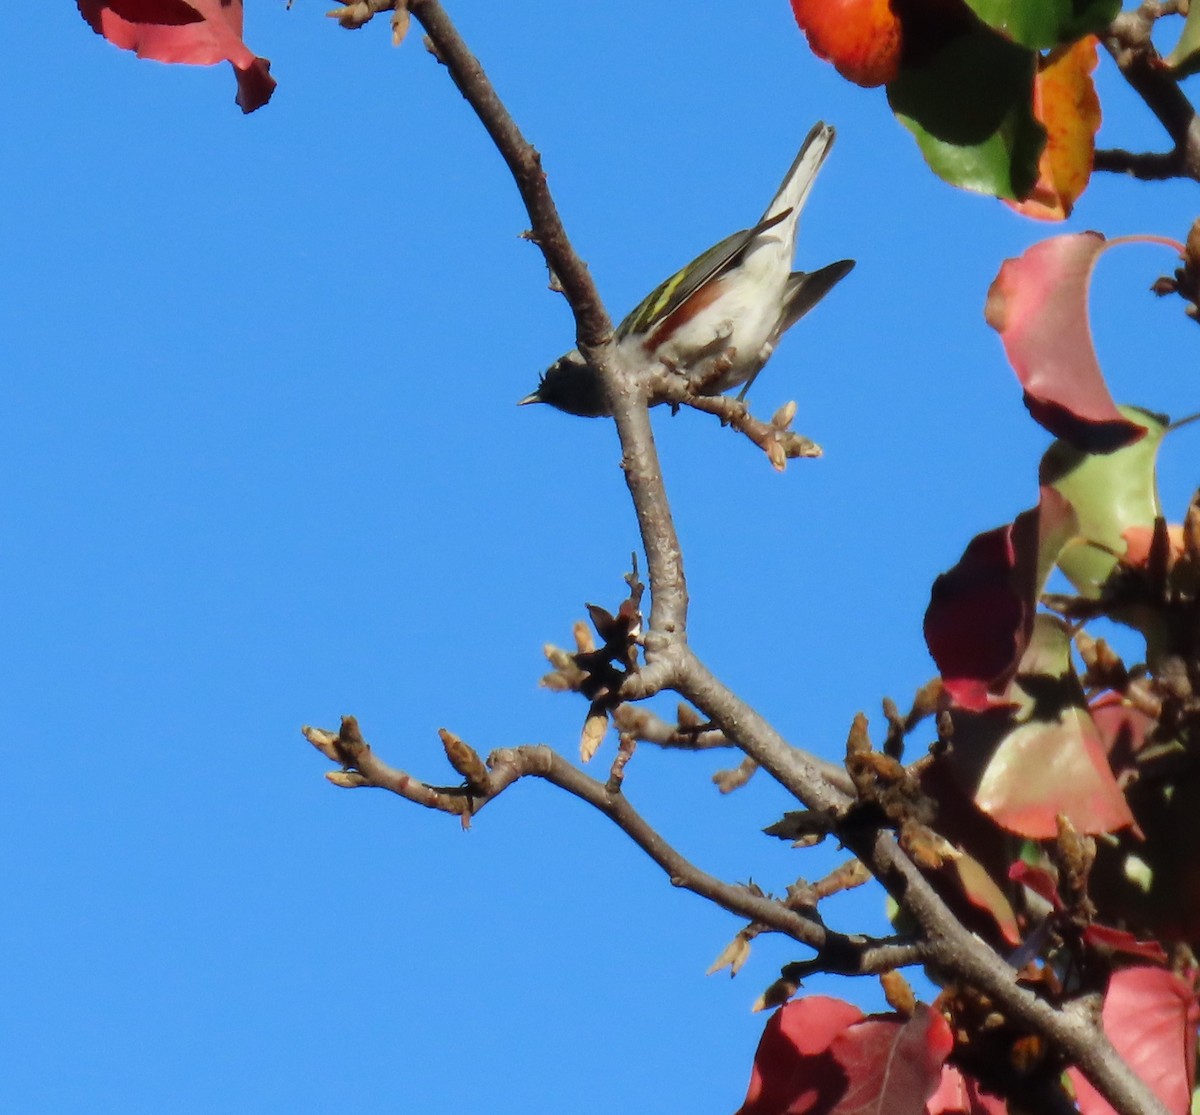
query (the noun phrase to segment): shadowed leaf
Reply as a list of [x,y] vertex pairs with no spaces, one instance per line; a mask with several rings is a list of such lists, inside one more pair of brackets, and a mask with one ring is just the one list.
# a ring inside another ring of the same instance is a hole
[[918,1004],[911,1018],[870,1018],[849,1027],[835,1038],[831,1047],[834,1057],[848,1075],[850,1085],[845,1095],[832,1111],[844,1115],[924,1115],[926,1102],[935,1092],[940,1081],[942,1065],[953,1047],[953,1036],[944,1018],[924,1004]]
[[1101,121],[1100,106],[1091,74],[1097,63],[1097,39],[1090,35],[1067,47],[1061,48],[1042,61],[1034,86],[1034,114],[1046,130],[1047,142],[1039,161],[1039,179],[1026,200],[1008,203],[1025,216],[1047,220],[1063,220],[1070,215],[1075,202],[1087,186],[1092,172],[1096,133]]
[[1027,196],[1037,179],[1037,165],[1046,135],[1032,114],[1032,90],[1037,61],[1034,53],[999,36],[983,25],[978,24],[947,42],[924,65],[903,67],[895,80],[888,85],[889,104],[899,120],[912,132],[931,169],[950,184],[998,197],[1017,199]]
[[859,1009],[843,1001],[822,996],[811,996],[785,1004],[768,1019],[756,1053],[747,1096],[737,1115],[816,1115],[830,1112],[845,1093],[849,1082],[845,1071],[832,1056],[829,1045],[848,1027],[864,1017]]
[[1064,624],[1054,616],[1038,615],[1029,645],[1006,696],[1016,704],[1011,716],[956,715],[952,762],[968,784],[975,785],[975,803],[1008,830],[1037,839],[1054,839],[1060,813],[1082,834],[1108,833],[1134,824],[1133,816],[1108,763],[1103,740],[1087,708],[1070,659],[1070,637]]
[[1122,415],[1112,400],[1102,374],[1091,339],[1087,303],[1091,272],[1100,254],[1110,245],[1099,233],[1087,232],[1047,239],[1031,247],[1021,257],[1005,260],[988,293],[984,318],[999,333],[1008,358],[1025,393],[1025,402],[1035,420],[1055,435],[1091,452],[1111,452],[1144,436],[1144,427]]
[[1100,32],[1111,22],[1121,7],[1121,0],[964,0],[982,21],[1012,40],[1032,49],[1042,50],[1073,41],[1087,34]]
[[1076,532],[1075,517],[1069,504],[1056,492],[1043,486],[1038,507],[1021,514],[1012,523],[975,537],[955,567],[935,579],[924,621],[925,638],[949,694],[960,707],[980,710],[994,702],[1011,678],[1026,647],[1040,593],[1064,545]]
[[1080,594],[1094,599],[1127,547],[1125,533],[1135,527],[1151,527],[1160,510],[1155,478],[1157,454],[1166,430],[1166,419],[1136,408],[1124,407],[1115,412],[1121,420],[1143,432],[1139,440],[1113,453],[1087,453],[1067,441],[1057,441],[1045,454],[1039,468],[1040,483],[1051,487],[1070,502],[1078,522],[1077,536],[1059,555],[1058,564]]

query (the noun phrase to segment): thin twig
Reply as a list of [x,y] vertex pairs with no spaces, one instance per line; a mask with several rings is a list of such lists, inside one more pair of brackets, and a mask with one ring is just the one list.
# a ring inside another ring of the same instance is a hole
[[901,936],[881,939],[839,933],[827,928],[819,918],[741,885],[726,883],[700,869],[684,857],[632,806],[618,785],[613,787],[584,773],[546,745],[531,745],[495,750],[488,758],[486,779],[468,791],[465,787],[436,787],[423,782],[383,761],[362,737],[356,719],[348,716],[337,733],[305,726],[304,734],[324,755],[350,769],[332,773],[335,784],[347,788],[373,788],[386,790],[414,803],[466,818],[475,815],[523,777],[544,779],[601,812],[632,839],[669,877],[672,885],[693,892],[728,911],[815,949],[818,968],[848,975],[871,974],[921,962],[927,953],[924,943]]

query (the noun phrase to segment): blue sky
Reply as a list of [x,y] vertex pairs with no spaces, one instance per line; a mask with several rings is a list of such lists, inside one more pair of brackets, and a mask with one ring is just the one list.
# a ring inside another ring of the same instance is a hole
[[[747,1008],[799,948],[762,937],[738,979],[703,974],[740,922],[671,887],[618,831],[547,785],[518,785],[462,834],[454,821],[377,793],[336,791],[298,728],[354,713],[382,756],[430,781],[451,781],[435,731],[448,726],[481,749],[544,741],[574,755],[583,704],[539,689],[544,641],[565,642],[586,601],[615,605],[636,537],[610,425],[512,405],[574,337],[565,303],[549,291],[514,188],[476,120],[415,35],[395,51],[383,26],[343,33],[310,0],[254,2],[246,37],[281,82],[271,105],[243,119],[229,71],[141,63],[96,38],[67,3],[10,24],[0,205],[0,405],[6,418],[0,580],[7,634],[0,874],[9,909],[0,923],[0,1109],[16,1112],[730,1111],[740,1103],[763,1018]],[[467,0],[448,7],[543,160],[566,224],[616,317],[701,248],[758,216],[814,119],[840,130],[801,225],[800,267],[853,256],[859,267],[782,345],[751,396],[764,415],[790,397],[826,456],[775,475],[751,447],[698,414],[655,417],[687,561],[695,647],[796,744],[837,758],[853,714],[891,693],[902,705],[933,670],[919,633],[930,582],[974,535],[1032,504],[1045,434],[1030,421],[981,306],[999,263],[1054,230],[935,181],[879,94],[854,89],[809,55],[783,0],[738,7],[708,1],[505,6]],[[763,778],[722,799],[708,777],[730,759],[642,750],[630,765],[626,793],[684,853],[718,875],[776,890],[837,863],[836,852],[797,853],[758,833],[791,803]],[[1193,323],[1144,288],[1173,264],[1164,250],[1137,246],[1103,257],[1093,307],[1098,347],[1117,397],[1179,415],[1200,408]],[[1096,181],[1067,227],[1183,236],[1196,211],[1195,184],[1142,185],[1109,177]],[[1100,61],[1105,143],[1161,147],[1156,126]],[[1195,427],[1165,447],[1162,495],[1177,517],[1197,480]],[[865,892],[830,908],[846,927],[883,927],[880,895]],[[875,987],[815,979],[808,988],[878,1005]]]

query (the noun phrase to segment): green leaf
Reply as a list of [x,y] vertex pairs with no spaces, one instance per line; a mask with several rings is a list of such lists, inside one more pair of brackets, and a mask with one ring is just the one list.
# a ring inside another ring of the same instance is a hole
[[1045,131],[1032,115],[1033,84],[1037,65],[1037,54],[1004,38],[979,23],[965,33],[950,40],[925,65],[904,67],[888,88],[889,103],[897,118],[913,133],[931,169],[950,184],[998,197],[1019,200],[1026,197],[1038,179],[1038,161],[1045,142]]
[[1114,19],[1121,7],[1121,0],[966,0],[967,4],[984,23],[1020,45],[1036,50],[1049,49],[1062,43],[1072,42],[1088,34],[1098,34]]
[[1200,3],[1192,5],[1189,9],[1180,39],[1165,61],[1177,77],[1187,76],[1200,70]]
[[1127,548],[1123,533],[1132,526],[1151,526],[1160,512],[1156,483],[1156,459],[1167,426],[1166,419],[1139,408],[1124,406],[1118,408],[1124,417],[1145,426],[1149,432],[1139,441],[1109,454],[1086,453],[1063,441],[1056,441],[1043,457],[1039,470],[1040,482],[1057,490],[1073,507],[1079,522],[1077,538],[1059,554],[1058,565],[1083,597],[1098,598],[1100,589]]

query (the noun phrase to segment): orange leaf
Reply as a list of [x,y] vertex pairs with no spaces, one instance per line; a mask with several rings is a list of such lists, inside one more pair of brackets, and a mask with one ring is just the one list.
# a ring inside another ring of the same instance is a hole
[[1101,123],[1101,110],[1091,74],[1097,63],[1097,40],[1095,36],[1087,36],[1070,45],[1058,48],[1043,59],[1034,83],[1033,114],[1046,129],[1047,141],[1039,162],[1039,178],[1028,198],[1021,202],[1009,202],[1018,212],[1037,219],[1060,221],[1069,216],[1076,201],[1088,184],[1092,170],[1096,133]]
[[832,63],[840,74],[848,80],[863,87],[873,87],[891,82],[898,73],[901,50],[901,25],[888,0],[791,0],[794,15],[816,56]]

